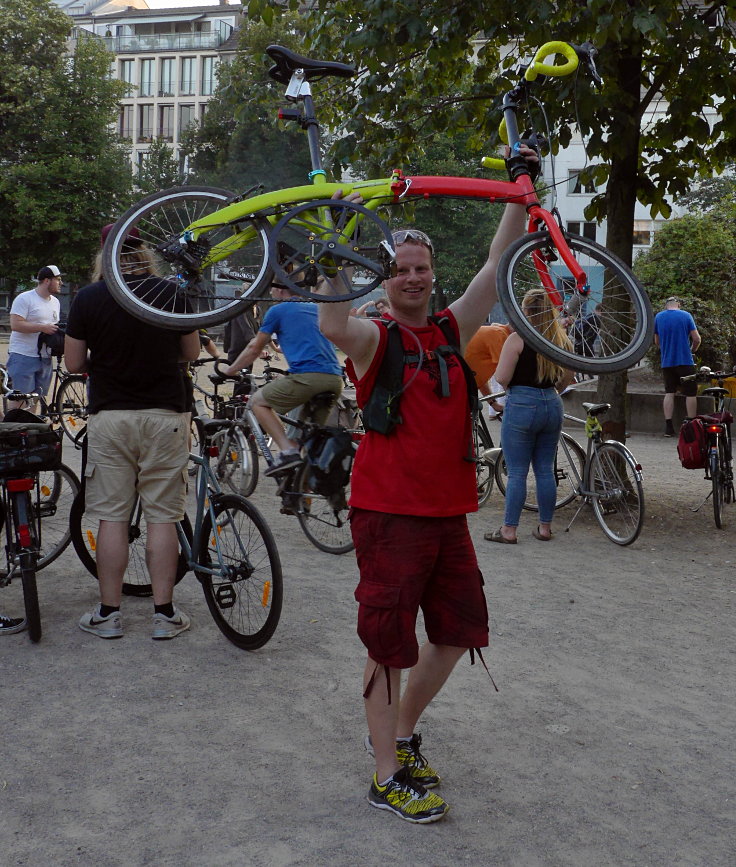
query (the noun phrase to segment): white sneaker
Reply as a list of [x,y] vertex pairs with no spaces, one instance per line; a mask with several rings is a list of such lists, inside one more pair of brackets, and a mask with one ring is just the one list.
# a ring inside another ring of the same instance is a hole
[[119,638],[123,636],[122,616],[119,611],[113,612],[109,615],[105,617],[100,616],[100,603],[92,611],[83,615],[79,622],[79,628],[84,631],[96,635],[101,638],[110,639]]
[[153,627],[152,638],[157,640],[170,639],[185,631],[190,628],[191,620],[183,611],[174,606],[174,615],[170,618],[160,613],[155,613],[153,617]]

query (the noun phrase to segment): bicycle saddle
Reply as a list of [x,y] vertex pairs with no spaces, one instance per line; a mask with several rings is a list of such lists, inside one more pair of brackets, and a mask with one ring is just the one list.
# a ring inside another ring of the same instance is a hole
[[356,75],[355,68],[347,64],[331,61],[322,61],[310,59],[300,55],[282,46],[273,44],[266,47],[266,52],[275,62],[268,72],[269,76],[280,83],[288,84],[294,72],[298,69],[304,70],[304,76],[307,82],[329,76],[333,76],[349,78]]
[[582,405],[588,415],[595,417],[608,411],[611,405],[607,403],[589,403],[585,402]]
[[721,395],[728,396],[730,393],[728,389],[717,387],[711,387],[704,389],[701,393],[702,395],[715,396],[719,396]]

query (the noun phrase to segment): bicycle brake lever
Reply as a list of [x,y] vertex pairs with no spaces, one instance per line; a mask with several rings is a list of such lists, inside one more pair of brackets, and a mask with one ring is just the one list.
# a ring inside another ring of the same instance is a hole
[[584,62],[597,88],[600,89],[603,87],[603,81],[597,70],[594,59],[598,52],[594,45],[590,41],[586,41],[581,46],[573,45],[574,50],[581,61]]

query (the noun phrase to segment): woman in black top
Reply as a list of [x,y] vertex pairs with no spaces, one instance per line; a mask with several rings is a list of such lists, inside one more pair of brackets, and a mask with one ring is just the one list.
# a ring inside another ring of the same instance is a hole
[[[563,420],[563,409],[559,393],[572,381],[573,375],[526,345],[517,333],[513,333],[504,343],[495,376],[508,395],[502,422],[502,447],[508,473],[504,523],[498,530],[484,535],[487,540],[516,545],[518,525],[527,490],[526,481],[530,464],[535,474],[539,511],[539,523],[532,536],[546,542],[552,538],[551,525],[556,499],[556,484],[554,476],[554,460]],[[535,328],[560,347],[570,348],[570,341],[563,329],[544,289],[540,288],[528,291],[521,307]]]

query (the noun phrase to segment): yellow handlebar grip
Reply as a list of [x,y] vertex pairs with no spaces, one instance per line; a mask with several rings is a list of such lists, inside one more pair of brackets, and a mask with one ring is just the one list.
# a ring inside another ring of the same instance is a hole
[[505,160],[499,158],[487,157],[482,157],[481,163],[484,168],[506,170],[506,165]]
[[[532,81],[539,75],[563,77],[573,73],[577,69],[579,61],[574,49],[570,44],[560,41],[552,41],[545,44],[538,49],[533,60],[525,74],[525,80]],[[552,57],[557,54],[561,54],[566,58],[566,62],[560,65],[548,64],[544,62],[548,57]]]

